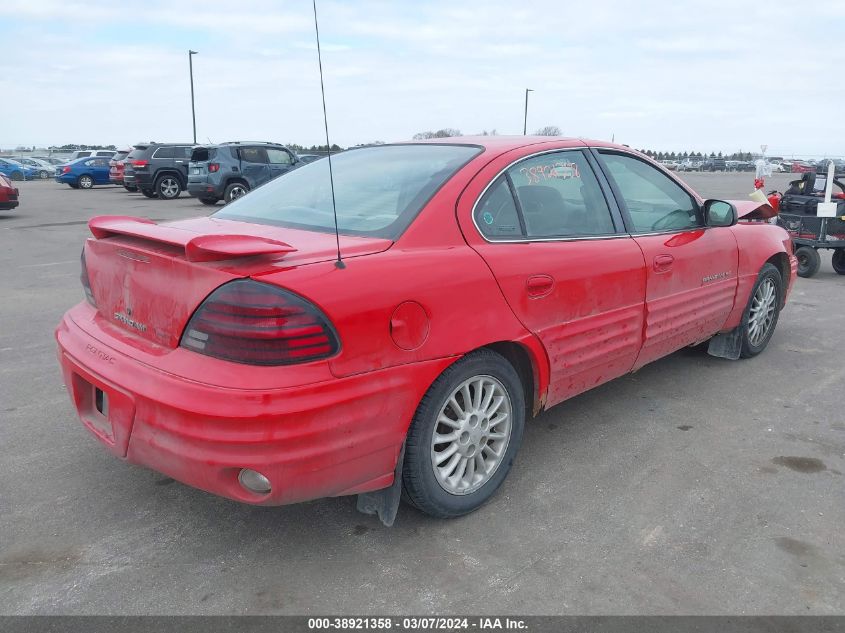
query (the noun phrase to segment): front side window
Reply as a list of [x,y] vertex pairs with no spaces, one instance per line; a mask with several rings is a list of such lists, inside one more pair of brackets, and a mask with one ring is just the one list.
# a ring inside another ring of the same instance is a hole
[[[339,231],[345,234],[395,239],[406,229],[440,187],[482,150],[476,146],[432,144],[387,145],[349,150],[332,156],[333,179]],[[327,160],[319,160],[290,171],[231,203],[213,217],[327,232],[334,232],[332,199]]]
[[273,164],[279,164],[288,165],[292,163],[292,159],[289,153],[283,150],[275,148],[267,148],[266,152],[270,163]]
[[601,152],[605,164],[627,208],[635,232],[639,233],[683,230],[702,226],[699,216],[699,206],[692,196],[673,180],[652,165],[631,156],[613,153]]

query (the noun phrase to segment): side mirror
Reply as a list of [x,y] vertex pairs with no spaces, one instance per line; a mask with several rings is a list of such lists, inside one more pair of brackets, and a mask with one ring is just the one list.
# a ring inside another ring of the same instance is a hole
[[730,203],[722,200],[712,199],[707,199],[704,204],[704,215],[705,225],[709,227],[729,227],[735,225],[738,220],[738,214],[736,208]]

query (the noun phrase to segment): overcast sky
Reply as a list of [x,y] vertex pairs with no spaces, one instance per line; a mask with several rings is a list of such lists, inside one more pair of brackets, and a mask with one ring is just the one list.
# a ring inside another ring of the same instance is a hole
[[[770,154],[845,155],[845,0],[736,0],[676,1],[634,0],[530,1],[318,0],[331,142],[345,146],[364,142],[404,140],[423,130],[453,127],[467,134],[496,129],[501,135],[522,133],[524,88],[531,88],[528,128],[558,125],[565,135],[611,139],[639,148],[710,151],[757,151],[766,142]],[[191,119],[187,48],[200,51],[194,59],[198,140],[218,142],[243,139],[316,144],[324,140],[311,0],[203,0],[190,2],[62,0],[4,0],[0,5],[0,104],[0,147],[76,143],[129,144],[143,140],[172,141],[191,140]]]

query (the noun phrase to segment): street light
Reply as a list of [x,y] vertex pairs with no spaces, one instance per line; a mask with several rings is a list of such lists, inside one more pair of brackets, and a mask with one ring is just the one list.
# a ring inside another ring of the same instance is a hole
[[190,50],[188,51],[189,61],[189,68],[191,91],[191,105],[192,111],[193,133],[193,143],[196,144],[196,121],[195,116],[194,93],[193,73],[192,68],[192,56],[199,53],[196,51]]
[[528,93],[533,91],[533,89],[525,89],[525,101],[524,120],[524,124],[523,135],[527,135],[527,121],[528,99]]

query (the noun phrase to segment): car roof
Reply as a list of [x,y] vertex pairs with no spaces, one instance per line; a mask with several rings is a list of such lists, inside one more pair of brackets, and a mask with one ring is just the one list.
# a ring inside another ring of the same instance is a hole
[[624,145],[609,142],[586,138],[522,135],[497,135],[493,136],[464,136],[415,140],[397,144],[441,144],[472,145],[481,146],[486,150],[497,151],[502,153],[520,148],[537,145],[552,145],[559,148],[594,147],[610,148],[636,152],[631,148]]

